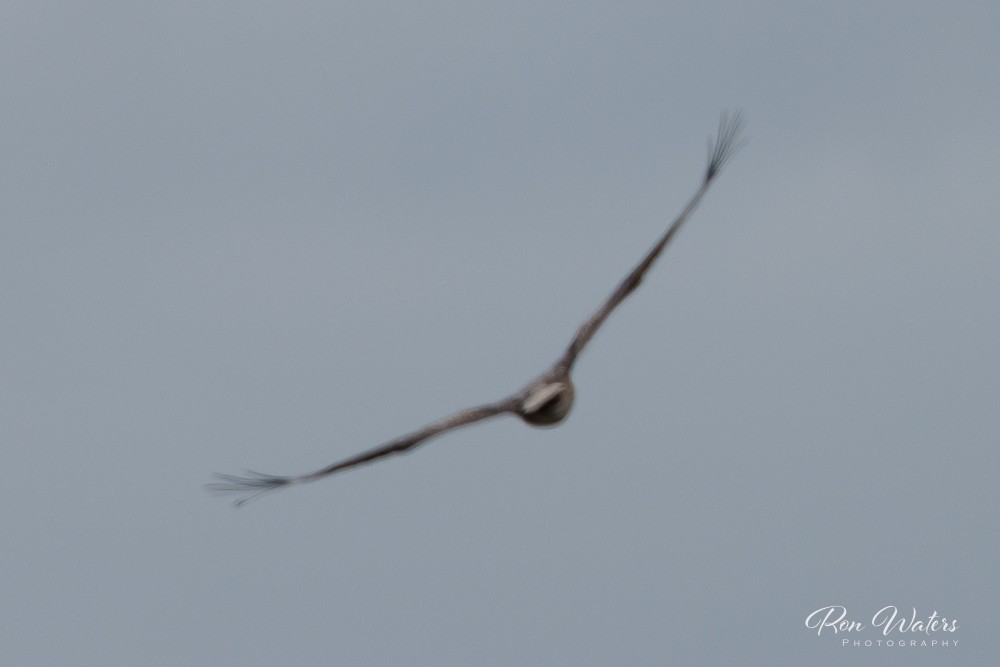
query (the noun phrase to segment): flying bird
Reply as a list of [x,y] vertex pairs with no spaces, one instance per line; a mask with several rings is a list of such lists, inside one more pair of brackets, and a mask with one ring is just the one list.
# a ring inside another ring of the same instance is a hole
[[638,286],[648,271],[695,209],[717,175],[745,142],[741,136],[742,120],[737,112],[731,118],[723,113],[715,141],[709,140],[708,164],[700,186],[677,217],[651,249],[592,315],[580,327],[561,357],[550,367],[521,390],[499,401],[465,409],[379,446],[313,472],[296,476],[276,476],[249,471],[243,476],[216,474],[216,481],[206,486],[213,492],[242,494],[233,504],[240,506],[263,494],[295,484],[315,481],[341,471],[412,450],[432,438],[457,428],[505,414],[516,415],[531,426],[548,427],[557,425],[568,416],[575,396],[570,373],[580,353],[609,316]]

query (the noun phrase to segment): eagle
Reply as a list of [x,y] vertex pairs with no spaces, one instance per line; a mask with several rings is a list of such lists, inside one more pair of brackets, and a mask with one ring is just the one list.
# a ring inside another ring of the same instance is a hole
[[708,147],[708,163],[700,185],[680,213],[649,251],[591,316],[580,326],[563,354],[546,370],[520,390],[498,401],[465,409],[373,448],[309,473],[292,476],[280,476],[248,471],[243,475],[215,474],[216,481],[206,485],[211,492],[240,495],[233,503],[238,507],[266,493],[297,484],[317,481],[336,473],[394,455],[409,452],[433,438],[460,427],[503,415],[515,415],[532,427],[554,427],[567,418],[573,404],[575,391],[571,376],[572,370],[579,355],[610,315],[639,285],[649,270],[696,208],[714,180],[730,160],[746,142],[742,135],[743,119],[738,111],[731,116],[725,113],[721,116],[717,135],[714,142],[710,137]]

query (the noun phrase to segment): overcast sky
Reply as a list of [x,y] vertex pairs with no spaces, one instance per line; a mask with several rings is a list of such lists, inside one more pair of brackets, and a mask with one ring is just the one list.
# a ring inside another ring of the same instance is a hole
[[[89,3],[12,1],[0,8],[0,309],[0,423],[2,427],[0,654],[5,665],[848,665],[985,665],[997,657],[1000,436],[1000,130],[1000,4],[986,2],[753,2]],[[558,357],[577,327],[651,245],[698,185],[720,111],[743,109],[750,139],[641,287],[607,323],[577,363],[574,413],[557,429],[532,430],[511,417],[454,432],[412,453],[234,508],[203,490],[213,472],[307,473],[462,408],[512,393]],[[873,613],[886,606],[959,621],[956,632],[889,633],[871,626]],[[832,604],[866,627],[851,633],[809,630],[807,615]]]

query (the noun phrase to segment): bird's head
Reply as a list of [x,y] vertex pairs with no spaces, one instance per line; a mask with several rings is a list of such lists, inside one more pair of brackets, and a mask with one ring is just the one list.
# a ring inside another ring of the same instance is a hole
[[571,381],[567,378],[555,381],[545,381],[532,385],[525,393],[520,403],[518,413],[521,418],[530,425],[542,427],[556,425],[565,419],[569,413],[574,399],[574,389]]

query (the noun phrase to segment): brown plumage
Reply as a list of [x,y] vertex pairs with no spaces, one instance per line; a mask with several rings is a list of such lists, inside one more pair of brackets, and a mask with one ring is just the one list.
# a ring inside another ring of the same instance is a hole
[[573,365],[583,349],[610,314],[638,287],[647,272],[697,206],[716,176],[745,142],[740,136],[742,120],[738,113],[731,117],[721,116],[717,139],[709,142],[709,161],[701,185],[663,235],[641,261],[622,281],[611,295],[579,329],[564,353],[551,367],[521,390],[497,402],[466,409],[374,448],[311,473],[297,476],[275,476],[248,471],[245,476],[216,474],[217,481],[206,486],[214,492],[244,494],[234,504],[239,506],[265,493],[294,484],[314,481],[340,471],[391,455],[409,451],[432,438],[453,429],[504,414],[514,414],[532,426],[555,426],[565,419],[572,406],[575,391],[570,376]]

